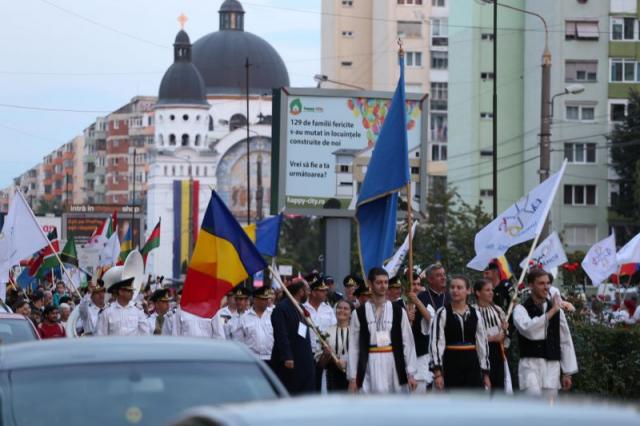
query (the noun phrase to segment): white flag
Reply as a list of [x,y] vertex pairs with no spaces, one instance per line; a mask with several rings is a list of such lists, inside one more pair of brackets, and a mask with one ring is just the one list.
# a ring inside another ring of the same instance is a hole
[[120,243],[118,235],[117,228],[106,242],[99,256],[99,266],[104,266],[115,265],[118,259],[120,252]]
[[639,233],[617,252],[617,261],[618,265],[622,265],[630,263],[640,263],[640,233]]
[[504,254],[510,247],[535,238],[541,232],[568,162],[564,160],[561,169],[529,192],[529,193],[514,204],[476,234],[474,245],[476,254],[475,258],[471,260],[467,266],[477,270],[483,270],[491,260]]
[[613,274],[617,272],[615,236],[613,232],[610,236],[600,241],[590,248],[582,262],[582,268],[588,275],[592,281],[593,285],[597,285],[606,280]]
[[[390,277],[396,276],[401,265],[408,251],[409,247],[409,233],[405,238],[404,242],[394,254],[390,260],[384,265],[384,269],[386,270]],[[412,226],[410,233],[412,240],[414,235],[417,222],[416,220]]]
[[[532,255],[531,259],[535,264],[540,265],[547,271],[549,272],[553,269],[567,262],[568,261],[561,242],[557,233],[555,231],[547,237],[544,241],[537,246]],[[520,267],[524,270],[525,266],[526,258],[520,263]]]
[[0,280],[7,280],[9,271],[12,266],[19,264],[20,260],[29,257],[49,244],[48,240],[37,221],[34,215],[21,192],[17,190],[9,206],[9,210],[4,225],[0,234]]

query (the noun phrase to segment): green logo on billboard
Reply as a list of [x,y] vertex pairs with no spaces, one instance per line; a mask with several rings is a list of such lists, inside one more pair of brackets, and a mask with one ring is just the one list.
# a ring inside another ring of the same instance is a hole
[[293,99],[290,103],[290,113],[293,115],[299,115],[302,110],[302,104],[299,98],[295,98],[297,99]]

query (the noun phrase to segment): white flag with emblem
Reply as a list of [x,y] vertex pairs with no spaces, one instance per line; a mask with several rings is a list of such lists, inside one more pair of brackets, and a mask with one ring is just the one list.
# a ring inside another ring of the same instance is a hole
[[20,260],[28,258],[41,249],[50,243],[42,230],[29,206],[20,191],[16,191],[9,207],[8,213],[0,235],[0,279],[6,281],[8,277],[9,269],[13,266],[19,264]]
[[[554,232],[547,237],[544,241],[537,246],[532,255],[531,261],[537,265],[543,266],[544,270],[549,271],[567,262],[568,260],[557,232]],[[524,269],[526,260],[525,258],[520,264],[520,267]]]
[[510,247],[535,238],[541,231],[564,173],[568,161],[564,160],[560,170],[533,189],[529,193],[514,204],[476,234],[474,245],[476,256],[467,266],[477,270],[483,270],[491,260],[504,254]]
[[600,241],[590,248],[582,262],[582,267],[592,281],[593,285],[597,285],[606,280],[613,274],[617,272],[615,235],[613,232],[610,236]]
[[639,233],[619,250],[617,254],[617,263],[620,265],[631,263],[640,263],[640,233]]
[[[384,269],[386,270],[390,277],[396,276],[403,261],[408,251],[409,245],[409,233],[405,239],[403,243],[388,262],[384,265]],[[412,240],[415,233],[415,229],[418,222],[414,220],[411,230],[410,234]]]

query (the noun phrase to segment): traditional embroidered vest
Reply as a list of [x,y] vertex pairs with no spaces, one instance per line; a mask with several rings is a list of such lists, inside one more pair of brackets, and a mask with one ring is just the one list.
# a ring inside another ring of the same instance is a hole
[[[530,340],[520,334],[519,335],[520,358],[541,358],[558,361],[560,360],[560,315],[558,311],[548,322],[547,327],[546,339],[542,340]],[[551,302],[547,299],[547,307],[544,313],[541,308],[534,303],[530,296],[522,305],[526,310],[531,318],[542,316],[550,309]]]
[[476,333],[478,318],[476,310],[471,306],[469,306],[469,311],[470,313],[464,321],[464,327],[461,327],[460,322],[456,319],[451,304],[446,304],[445,309],[447,314],[444,332],[446,345],[476,345]]
[[[403,309],[401,306],[392,303],[393,316],[392,321],[392,326],[390,334],[392,349],[397,373],[400,385],[407,384],[408,380],[406,372],[406,367],[404,357],[401,323],[402,319]],[[356,311],[360,325],[359,342],[359,354],[356,380],[358,388],[361,388],[363,383],[366,372],[369,356],[370,338],[370,333],[366,316],[365,305],[361,305]]]

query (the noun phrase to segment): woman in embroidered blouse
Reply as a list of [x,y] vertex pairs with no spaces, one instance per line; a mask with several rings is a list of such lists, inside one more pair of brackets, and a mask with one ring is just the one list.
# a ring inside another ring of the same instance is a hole
[[480,279],[474,283],[474,291],[477,303],[478,304],[474,306],[482,320],[487,336],[489,350],[490,372],[490,378],[493,389],[503,389],[508,393],[512,393],[511,380],[506,359],[505,348],[508,347],[508,340],[506,337],[508,326],[505,313],[501,308],[493,303],[493,286],[492,282],[486,279]]
[[339,359],[339,365],[336,364],[329,355],[327,348],[318,362],[326,364],[326,369],[327,391],[332,392],[343,392],[347,391],[348,383],[346,376],[346,367],[348,355],[349,341],[349,326],[352,309],[352,304],[345,300],[340,300],[335,307],[335,312],[337,321],[337,325],[333,326],[327,330],[327,338],[326,340]]
[[446,304],[437,311],[432,325],[430,349],[434,374],[434,385],[437,390],[441,390],[453,388],[474,388],[481,387],[490,388],[488,351],[486,334],[483,323],[476,310],[466,302],[471,290],[469,278],[460,275],[452,278],[450,284],[451,304]]

